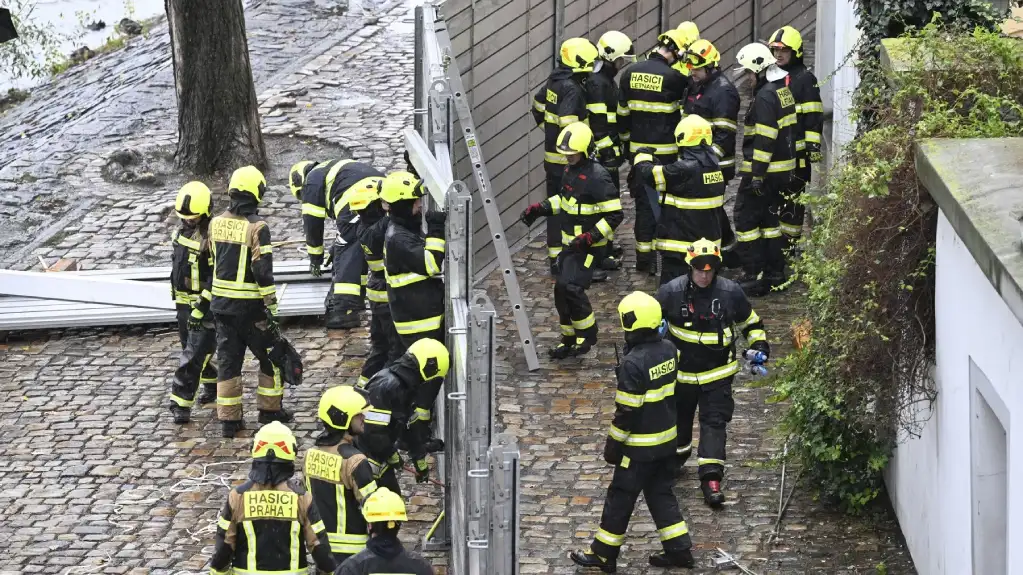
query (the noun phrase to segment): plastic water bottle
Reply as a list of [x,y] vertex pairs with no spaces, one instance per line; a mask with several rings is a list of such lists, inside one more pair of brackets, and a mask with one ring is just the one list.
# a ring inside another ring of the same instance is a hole
[[666,334],[668,330],[668,326],[666,320],[662,319],[660,324],[658,327],[658,334],[663,338]]
[[744,358],[748,361],[753,364],[760,365],[765,364],[768,358],[763,352],[753,349],[749,349],[744,352]]
[[760,364],[751,364],[750,369],[751,373],[756,377],[760,377],[768,375],[768,369],[764,366]]

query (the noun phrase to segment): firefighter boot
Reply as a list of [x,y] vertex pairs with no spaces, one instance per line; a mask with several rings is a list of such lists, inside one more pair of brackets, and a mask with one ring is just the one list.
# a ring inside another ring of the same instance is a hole
[[227,438],[234,438],[238,432],[244,429],[244,423],[241,419],[236,421],[222,421],[222,437]]
[[176,404],[171,404],[170,409],[175,424],[185,424],[190,422],[190,408],[180,406]]
[[705,502],[708,506],[715,507],[719,507],[725,503],[725,495],[721,490],[719,481],[711,480],[703,480],[701,483],[701,489],[703,493]]
[[767,294],[771,290],[766,281],[757,274],[744,270],[740,275],[734,278],[734,281],[739,284],[745,294],[749,297],[761,297]]
[[661,568],[670,568],[674,567],[691,568],[695,567],[695,561],[690,549],[684,551],[662,552],[650,556],[648,560],[650,565]]
[[217,384],[215,383],[203,383],[201,392],[198,398],[198,403],[201,405],[205,405],[215,403],[217,399]]
[[574,355],[575,345],[575,336],[563,336],[561,342],[555,347],[548,350],[549,357],[553,359],[564,359]]
[[569,558],[577,565],[590,568],[596,568],[605,573],[616,573],[616,561],[613,559],[605,559],[588,551],[574,551],[569,553]]
[[604,269],[598,268],[593,270],[592,275],[592,281],[595,283],[600,283],[608,281],[608,273]]
[[596,336],[593,336],[585,338],[576,338],[573,355],[580,356],[588,353],[597,342]]
[[338,302],[333,301],[326,311],[325,325],[327,329],[350,329],[358,327],[361,322],[360,314],[355,310],[346,310]]
[[614,271],[620,269],[621,265],[619,260],[613,256],[608,256],[601,261],[600,268],[601,269],[609,271]]
[[262,424],[266,424],[275,421],[283,423],[289,423],[293,421],[293,415],[288,411],[282,407],[277,411],[259,410],[258,422]]

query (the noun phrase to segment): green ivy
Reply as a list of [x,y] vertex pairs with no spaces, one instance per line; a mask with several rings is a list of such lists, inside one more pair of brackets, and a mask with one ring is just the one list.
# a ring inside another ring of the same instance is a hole
[[[784,429],[791,437],[790,450],[822,497],[853,513],[861,512],[883,491],[882,474],[897,443],[918,432],[937,394],[930,374],[934,359],[934,272],[937,207],[918,183],[914,165],[914,144],[923,138],[1023,137],[1023,49],[1019,40],[1003,38],[993,31],[994,16],[972,1],[860,1],[861,18],[866,35],[880,39],[898,22],[901,57],[911,68],[895,77],[884,77],[873,45],[858,64],[862,82],[855,97],[862,131],[844,152],[842,165],[829,175],[825,194],[804,198],[812,207],[815,224],[802,258],[793,266],[807,286],[807,319],[812,327],[809,345],[782,360],[778,377],[773,383],[775,401],[785,401]],[[941,11],[928,17],[929,23],[919,21],[925,11]]]

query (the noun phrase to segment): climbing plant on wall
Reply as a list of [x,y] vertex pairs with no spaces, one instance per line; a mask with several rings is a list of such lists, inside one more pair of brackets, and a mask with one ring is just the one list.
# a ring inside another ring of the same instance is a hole
[[[919,432],[936,396],[931,371],[934,360],[934,245],[938,209],[916,180],[913,144],[923,138],[1023,137],[1023,48],[1018,40],[999,37],[992,29],[999,18],[976,2],[925,0],[920,1],[866,0],[859,3],[861,23],[870,44],[863,47],[858,65],[863,80],[855,97],[862,131],[845,152],[843,165],[829,175],[825,194],[808,198],[816,222],[802,259],[794,267],[807,288],[807,320],[811,329],[808,345],[783,360],[779,377],[773,382],[777,400],[786,400],[784,426],[791,436],[790,449],[821,496],[852,512],[862,511],[882,490],[882,473],[897,443]],[[891,54],[909,68],[897,74],[881,72],[878,55],[879,40],[892,34],[899,37]]]

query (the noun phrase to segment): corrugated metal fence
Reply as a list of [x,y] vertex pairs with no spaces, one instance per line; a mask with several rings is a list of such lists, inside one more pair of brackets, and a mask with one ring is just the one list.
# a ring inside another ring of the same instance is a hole
[[[604,31],[619,30],[631,36],[639,52],[653,47],[660,32],[691,19],[701,28],[701,36],[714,42],[721,52],[723,65],[731,67],[738,49],[753,38],[763,39],[781,25],[791,24],[801,29],[807,42],[812,42],[816,15],[816,0],[447,0],[438,7],[446,21],[479,136],[509,244],[514,251],[530,239],[530,230],[515,221],[523,208],[544,198],[543,136],[529,113],[532,95],[546,79],[553,66],[556,48],[562,38],[582,36],[595,41]],[[483,275],[493,268],[495,255],[480,204],[476,202],[474,246],[476,268]],[[455,146],[455,176],[475,188],[463,146]]]

